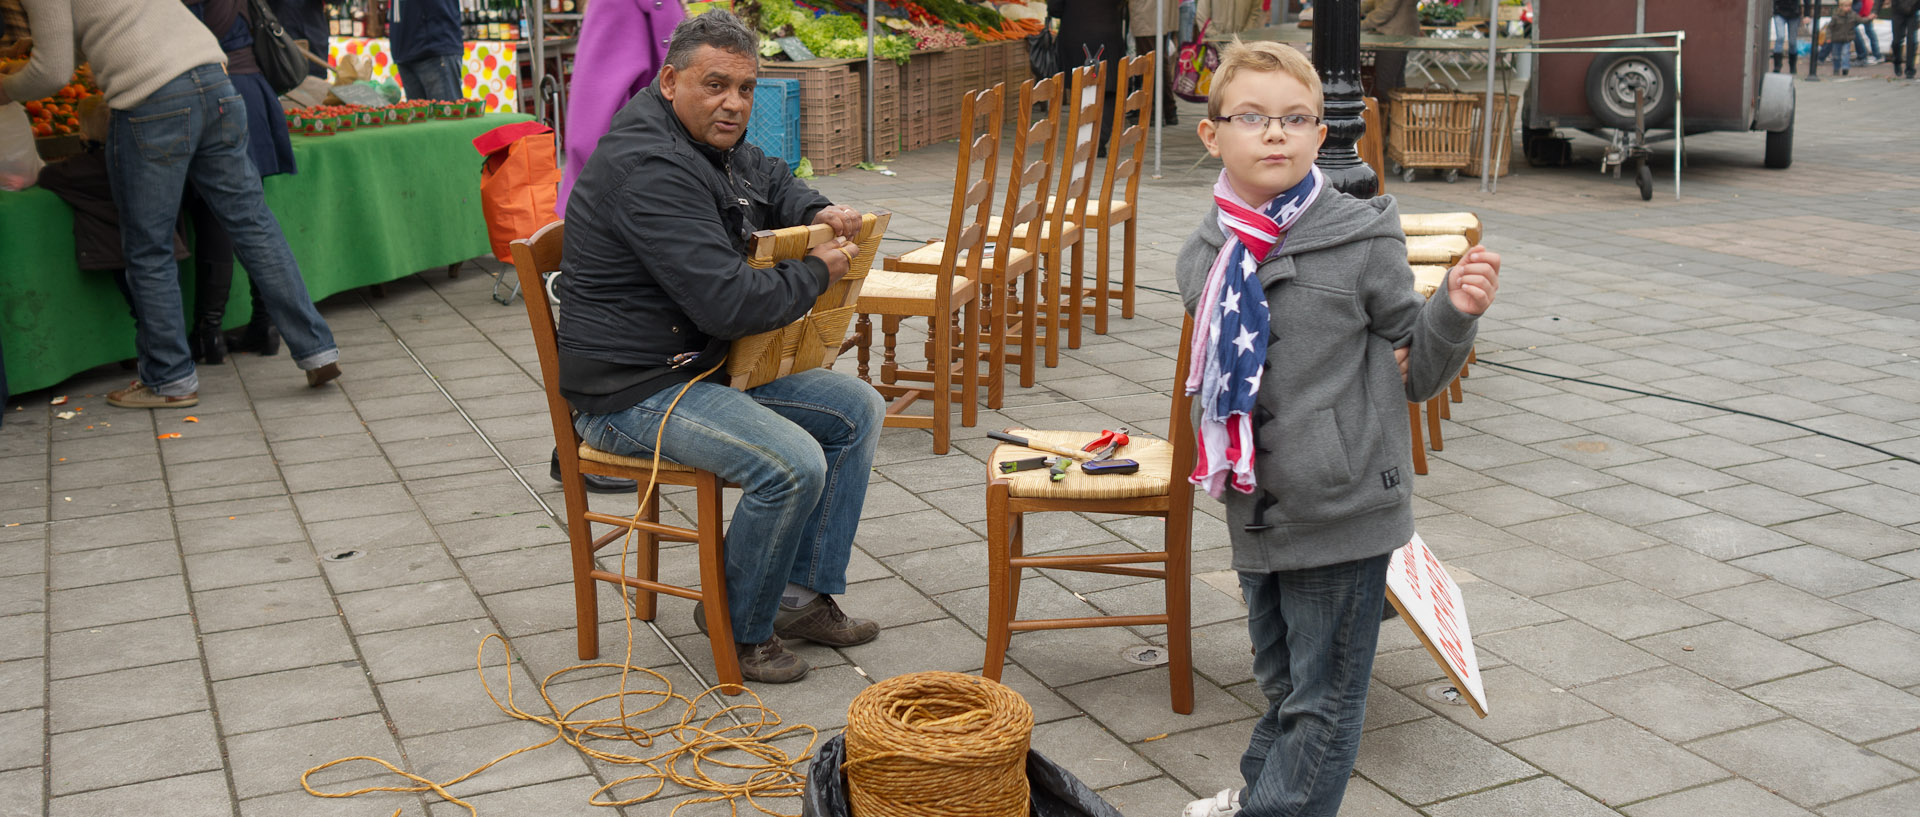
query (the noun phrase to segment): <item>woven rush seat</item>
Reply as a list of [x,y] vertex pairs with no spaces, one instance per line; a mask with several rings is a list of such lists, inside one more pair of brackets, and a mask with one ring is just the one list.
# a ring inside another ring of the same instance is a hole
[[[1126,499],[1159,496],[1167,493],[1173,458],[1173,447],[1169,442],[1135,436],[1129,444],[1112,456],[1116,459],[1130,459],[1140,463],[1139,471],[1133,474],[1088,475],[1078,467],[1069,470],[1060,482],[1051,482],[1047,470],[1032,470],[1003,475],[999,470],[1000,463],[1037,456],[1054,456],[1049,453],[1011,444],[1001,444],[992,452],[989,462],[989,478],[1000,477],[1009,480],[1012,497],[1062,499]],[[1012,430],[1012,434],[1056,446],[1079,448],[1099,437],[1096,433],[1074,431]]]
[[[1132,213],[1132,205],[1122,199],[1112,201],[1110,204],[1096,197],[1088,199],[1086,206],[1085,219],[1091,222],[1101,221],[1105,219],[1110,208],[1116,213],[1118,218],[1124,218]],[[1050,198],[1047,205],[1050,211],[1059,205],[1057,198]]]
[[[632,457],[610,453],[594,448],[583,442],[578,447],[578,456],[582,460],[634,469],[651,470],[653,463],[653,457]],[[695,472],[697,469],[675,463],[662,456],[660,460],[660,472]]]
[[1425,297],[1431,297],[1437,290],[1444,279],[1449,267],[1440,265],[1413,265],[1412,269],[1415,283],[1415,290]]
[[1409,264],[1435,264],[1450,265],[1464,255],[1470,247],[1465,237],[1461,235],[1437,235],[1415,236],[1409,235],[1407,239],[1407,249]]
[[[945,241],[935,241],[891,260],[899,266],[936,267],[942,262]],[[1012,248],[1009,260],[1012,266],[1020,265],[1031,255],[1028,251],[1018,248]],[[965,265],[970,250],[961,250],[958,263]],[[992,259],[994,252],[990,250],[985,256]],[[866,287],[872,287],[870,280]]]
[[[921,299],[930,300],[934,298],[941,276],[922,273],[887,271],[875,271],[868,273],[860,296],[869,299]],[[963,296],[974,283],[970,280],[957,276],[950,278],[950,286],[955,296]]]
[[[1043,218],[1041,236],[1043,241],[1051,241],[1053,237],[1051,222]],[[1072,221],[1064,221],[1062,225],[1062,233],[1070,237],[1078,231],[1078,225]],[[1000,216],[993,216],[988,223],[988,233],[997,234],[1001,228],[1001,220]],[[1028,227],[1024,223],[1015,226],[1012,236],[1016,239],[1022,239],[1028,236]]]

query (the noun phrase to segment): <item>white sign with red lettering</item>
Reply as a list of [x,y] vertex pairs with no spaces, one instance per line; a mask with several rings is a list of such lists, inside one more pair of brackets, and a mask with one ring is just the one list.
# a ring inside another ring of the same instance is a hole
[[1419,535],[1415,534],[1409,543],[1392,553],[1387,582],[1388,598],[1479,717],[1487,717],[1487,702],[1461,591]]

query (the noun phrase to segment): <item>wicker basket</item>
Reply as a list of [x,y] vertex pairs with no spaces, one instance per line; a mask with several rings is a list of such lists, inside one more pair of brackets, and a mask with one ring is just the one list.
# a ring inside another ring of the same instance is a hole
[[1405,168],[1459,170],[1469,166],[1473,113],[1478,97],[1452,90],[1401,88],[1389,91],[1389,136],[1386,151],[1388,160]]
[[[807,315],[786,327],[733,340],[725,366],[730,385],[738,389],[749,389],[795,372],[828,366],[838,355],[853,318],[862,285],[878,253],[878,247],[891,216],[884,212],[863,214],[861,230],[856,238],[858,252],[851,261],[849,273],[819,296]],[[799,258],[831,238],[832,232],[821,224],[754,233],[748,264],[763,269],[779,261]]]
[[[1493,126],[1493,176],[1504,176],[1509,173],[1511,156],[1514,152],[1513,135],[1515,123],[1519,116],[1521,98],[1516,94],[1494,94],[1495,104]],[[1468,166],[1464,172],[1470,176],[1479,176],[1482,171],[1482,142],[1483,126],[1481,117],[1485,106],[1485,97],[1476,96],[1470,121],[1471,141]]]

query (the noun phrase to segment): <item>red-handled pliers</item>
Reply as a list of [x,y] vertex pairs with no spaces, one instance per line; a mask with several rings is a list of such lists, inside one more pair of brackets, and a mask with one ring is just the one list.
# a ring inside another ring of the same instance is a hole
[[1116,430],[1103,430],[1100,437],[1084,446],[1082,451],[1095,452],[1105,449],[1102,455],[1096,456],[1096,460],[1103,459],[1130,443],[1128,428],[1123,427]]

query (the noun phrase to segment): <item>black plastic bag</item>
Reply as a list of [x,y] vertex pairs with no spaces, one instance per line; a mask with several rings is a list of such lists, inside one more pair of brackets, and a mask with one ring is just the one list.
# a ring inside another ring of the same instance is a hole
[[[1121,813],[1066,770],[1033,749],[1027,755],[1027,773],[1031,791],[1031,817],[1122,817]],[[809,775],[803,798],[802,817],[852,817],[847,797],[845,777],[840,770],[845,760],[844,739],[842,734],[831,739],[818,749],[809,767]]]
[[1039,34],[1031,35],[1025,38],[1029,60],[1030,71],[1036,80],[1043,80],[1060,72],[1055,38],[1050,28],[1043,28]]

